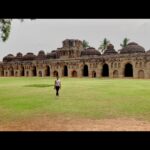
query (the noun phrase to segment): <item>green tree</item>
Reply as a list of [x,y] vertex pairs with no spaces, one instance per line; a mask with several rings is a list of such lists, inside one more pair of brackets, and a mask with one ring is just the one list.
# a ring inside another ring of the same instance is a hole
[[129,41],[129,39],[128,38],[124,38],[123,43],[122,43],[119,45],[123,48],[126,47]]
[[8,38],[10,33],[11,27],[11,25],[12,19],[0,19],[0,34],[2,41],[6,41]]
[[111,41],[107,40],[107,38],[104,38],[104,39],[101,43],[100,47],[98,48],[103,54],[104,52],[107,48],[108,44],[110,44],[110,42]]
[[[11,28],[11,24],[13,19],[0,19],[0,37],[4,43],[7,39],[8,39],[10,34]],[[18,19],[22,22],[25,20],[23,19]],[[33,20],[32,18],[31,20]]]
[[88,42],[85,40],[83,40],[83,48],[85,48],[85,49],[89,47],[90,47]]

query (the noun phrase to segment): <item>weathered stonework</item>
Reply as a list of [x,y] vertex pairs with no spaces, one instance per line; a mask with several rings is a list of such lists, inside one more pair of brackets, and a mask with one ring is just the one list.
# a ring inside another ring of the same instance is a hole
[[98,51],[91,47],[87,49],[84,49],[81,41],[79,40],[68,39],[63,41],[63,47],[53,51],[47,54],[43,51],[39,51],[37,56],[32,53],[28,53],[23,56],[20,52],[15,56],[10,54],[3,58],[3,62],[0,63],[0,76],[11,77],[13,76],[18,77],[22,76],[29,77],[35,76],[42,77],[47,76],[54,77],[58,75],[61,77],[95,77],[102,78],[100,77],[121,78],[126,77],[141,78],[150,79],[150,51],[145,52],[144,48],[133,42],[128,44],[125,48],[121,49],[119,54],[116,52],[112,44],[109,45],[107,50],[102,54]]

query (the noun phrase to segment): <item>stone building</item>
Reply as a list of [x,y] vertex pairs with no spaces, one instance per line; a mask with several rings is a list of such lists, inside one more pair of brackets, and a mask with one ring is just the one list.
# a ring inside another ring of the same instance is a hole
[[142,78],[150,78],[150,50],[146,52],[143,47],[134,42],[129,43],[126,47],[119,50],[119,53],[115,50],[113,45],[109,44],[106,51],[102,55],[99,51],[92,47],[85,49],[83,47],[82,41],[78,40],[70,39],[65,39],[63,43],[62,47],[52,51],[46,54],[43,50],[39,51],[37,57],[34,53],[29,52],[25,55],[19,52],[16,56],[9,54],[3,58],[3,60],[0,64],[0,77],[9,77],[13,76],[17,77],[22,76],[28,77],[29,76],[37,76],[42,77],[47,76],[54,77],[58,75],[61,77],[94,77],[101,78],[99,77],[121,78],[125,77]]

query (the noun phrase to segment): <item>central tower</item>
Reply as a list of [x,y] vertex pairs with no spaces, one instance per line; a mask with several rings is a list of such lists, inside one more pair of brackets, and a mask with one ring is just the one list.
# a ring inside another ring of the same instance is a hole
[[62,48],[58,48],[57,51],[58,56],[62,58],[71,58],[80,57],[81,52],[83,49],[83,45],[82,41],[73,39],[67,39],[63,41],[62,44],[63,44]]

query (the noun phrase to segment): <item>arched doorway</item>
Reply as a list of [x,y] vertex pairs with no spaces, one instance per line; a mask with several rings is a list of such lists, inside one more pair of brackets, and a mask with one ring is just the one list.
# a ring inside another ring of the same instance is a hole
[[75,71],[72,71],[72,77],[77,77],[77,71],[73,70]]
[[116,78],[118,78],[118,70],[115,70],[113,73],[113,77]]
[[47,64],[46,68],[45,73],[46,76],[50,76],[50,68]]
[[21,70],[21,76],[24,76],[24,67],[22,65]]
[[58,75],[58,71],[54,71],[53,74],[54,77],[57,77]]
[[144,78],[144,71],[143,70],[139,70],[138,73],[138,78]]
[[42,77],[42,71],[39,71],[39,77]]
[[133,69],[132,64],[128,63],[125,65],[124,76],[127,77],[133,77]]
[[92,77],[95,78],[96,76],[96,72],[94,70],[92,73]]
[[86,77],[88,76],[88,66],[86,65],[84,65],[83,72],[83,76]]
[[108,77],[109,75],[109,68],[107,64],[104,64],[102,70],[102,76],[104,77]]
[[36,67],[34,65],[32,71],[33,76],[37,76],[36,69]]
[[64,70],[63,74],[64,76],[68,76],[68,70],[67,66],[64,66],[64,69],[63,72]]
[[6,78],[8,76],[8,72],[5,72]]

